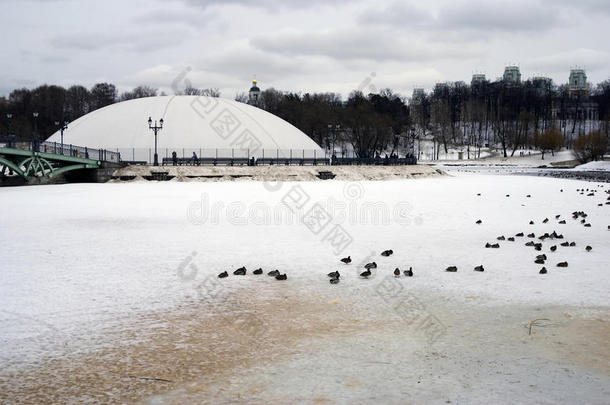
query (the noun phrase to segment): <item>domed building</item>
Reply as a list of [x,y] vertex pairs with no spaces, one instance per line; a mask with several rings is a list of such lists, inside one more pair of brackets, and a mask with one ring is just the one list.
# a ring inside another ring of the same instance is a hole
[[[163,118],[162,129],[158,130],[157,145],[159,158],[170,157],[174,151],[181,157],[191,157],[193,152],[200,157],[276,157],[301,157],[324,156],[324,151],[307,135],[286,121],[259,108],[232,100],[202,96],[159,96],[136,99],[113,104],[90,113],[70,123],[64,134],[64,143],[95,148],[101,148],[120,151],[122,160],[151,161],[154,153],[155,137],[148,122],[150,116],[153,126],[160,126]],[[60,135],[58,131],[49,138],[49,142],[60,142]]]

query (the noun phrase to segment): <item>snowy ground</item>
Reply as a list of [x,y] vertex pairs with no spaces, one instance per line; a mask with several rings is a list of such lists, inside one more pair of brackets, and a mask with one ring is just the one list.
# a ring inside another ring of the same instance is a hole
[[[166,183],[144,182],[94,185],[78,184],[0,189],[0,278],[0,403],[236,403],[259,404],[312,403],[580,403],[605,404],[610,396],[610,255],[608,186],[600,183],[532,177],[461,174],[413,180],[366,181]],[[566,238],[545,241],[539,253],[524,243],[555,229]],[[288,273],[286,282],[250,274],[256,267]],[[374,260],[380,265],[369,280],[358,278],[363,263]],[[217,279],[216,274],[245,265],[249,275]],[[342,250],[329,232],[342,229],[349,244]],[[414,278],[393,278],[393,268],[414,268]],[[499,235],[512,236],[519,232],[535,233],[535,238],[517,237],[515,242],[495,240]],[[548,274],[540,276],[535,256],[546,253]],[[330,285],[325,273],[338,269],[343,273],[340,284]],[[588,228],[570,216],[575,210],[587,212]],[[346,267],[337,258],[350,254],[355,262]],[[389,259],[378,256],[383,249],[395,250]],[[311,208],[327,221],[312,221]],[[501,244],[499,249],[484,249],[485,242]],[[458,267],[456,274],[443,271],[450,264]],[[482,273],[472,271],[480,263],[487,269]],[[576,242],[574,247],[558,246],[563,241]],[[568,261],[568,268],[555,267],[560,261]],[[595,190],[593,197],[576,189]]]

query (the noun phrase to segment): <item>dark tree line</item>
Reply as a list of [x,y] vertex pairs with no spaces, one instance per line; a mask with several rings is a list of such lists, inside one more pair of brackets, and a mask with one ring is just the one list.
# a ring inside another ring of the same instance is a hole
[[[603,81],[590,91],[570,91],[567,85],[555,86],[550,80],[534,78],[520,83],[477,81],[469,85],[463,82],[437,84],[431,92],[416,94],[410,101],[386,88],[375,94],[364,94],[358,91],[352,92],[345,100],[337,93],[306,93],[282,92],[272,88],[262,92],[260,97],[261,107],[293,124],[311,137],[321,146],[338,152],[347,151],[361,157],[389,154],[404,155],[415,152],[420,142],[433,142],[436,157],[442,151],[457,148],[466,152],[468,157],[477,156],[483,146],[498,147],[505,156],[512,155],[521,148],[537,148],[551,153],[563,146],[571,148],[576,139],[597,130],[602,137],[608,139],[610,128],[610,80]],[[159,95],[158,89],[144,86],[119,94],[115,86],[109,83],[98,83],[89,89],[78,85],[67,88],[47,84],[33,89],[16,89],[9,96],[0,98],[0,136],[5,136],[10,131],[17,139],[31,140],[34,132],[34,112],[39,113],[36,124],[42,140],[57,130],[56,122],[72,121],[92,111],[120,101]],[[189,95],[220,96],[218,89],[186,88],[183,93]],[[236,99],[243,102],[247,99],[244,93],[237,95]],[[12,114],[10,121],[6,114]]]
[[[571,148],[574,140],[596,130],[608,139],[610,128],[610,80],[601,83],[591,91],[570,91],[567,85],[556,86],[548,79],[537,78],[518,83],[479,81],[468,85],[463,82],[437,84],[431,92],[417,94],[408,102],[388,89],[366,95],[355,91],[344,101],[335,93],[300,94],[269,89],[261,93],[262,108],[288,121],[310,136],[320,145],[334,149],[336,144],[347,145],[357,156],[368,157],[376,154],[391,153],[405,154],[412,153],[417,143],[423,141],[434,142],[435,157],[455,146],[465,151],[468,157],[479,155],[481,147],[498,147],[504,156],[513,155],[521,148],[535,148],[552,153],[563,146]],[[245,97],[242,93],[235,99],[245,102]]]
[[[116,102],[118,98],[116,87],[108,83],[98,83],[90,89],[77,85],[68,88],[52,85],[43,85],[31,90],[23,88],[12,91],[7,98],[0,98],[0,135],[8,135],[9,125],[11,134],[15,135],[18,140],[31,140],[33,135],[35,120],[33,113],[39,113],[36,122],[38,132],[43,140],[57,130],[56,122],[72,121],[90,112]],[[11,119],[7,118],[7,114],[12,114]]]
[[[43,85],[31,90],[24,88],[12,91],[8,97],[0,97],[0,138],[8,135],[10,125],[10,134],[15,136],[16,140],[30,141],[34,135],[35,125],[41,139],[45,139],[58,130],[59,125],[55,123],[71,122],[88,113],[117,102],[146,97],[165,95],[154,88],[146,86],[140,86],[119,95],[115,85],[108,83],[97,83],[89,89],[83,86],[75,85],[68,88],[54,85]],[[206,95],[216,97],[220,95],[217,89],[197,89],[190,87],[185,90],[185,94],[194,95]],[[34,118],[34,113],[38,113],[38,117]]]
[[[262,107],[269,112],[280,117],[294,125],[308,135],[321,146],[333,149],[338,148],[348,149],[360,157],[372,157],[377,154],[388,153],[398,153],[399,147],[405,145],[405,137],[408,132],[410,124],[409,108],[405,100],[388,89],[383,90],[378,94],[365,95],[361,92],[355,91],[344,101],[337,93],[316,93],[312,94],[286,93],[271,89],[261,92]],[[244,99],[237,96],[238,101]]]

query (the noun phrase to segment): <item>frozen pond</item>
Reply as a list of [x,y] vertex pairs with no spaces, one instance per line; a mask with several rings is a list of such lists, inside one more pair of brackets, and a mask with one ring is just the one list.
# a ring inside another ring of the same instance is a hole
[[[393,181],[264,183],[260,182],[80,184],[0,189],[0,252],[2,259],[0,293],[0,403],[142,402],[147,403],[447,403],[548,403],[567,402],[608,403],[610,380],[610,272],[610,209],[606,184],[565,179],[453,172],[454,176]],[[251,274],[258,268],[287,272],[286,281]],[[374,261],[379,265],[369,280],[358,277],[364,263]],[[218,279],[216,274],[246,266],[249,274]],[[392,270],[413,268],[414,278],[393,278]],[[330,286],[326,272],[340,270],[341,283]],[[540,240],[538,236],[555,231],[565,238]],[[524,245],[529,241],[543,244],[540,252]],[[354,263],[345,266],[338,259],[351,254]],[[544,264],[533,263],[539,253],[548,257]],[[573,211],[584,211],[588,216],[572,219]],[[390,258],[378,255],[387,248],[395,252]],[[499,243],[499,249],[485,249],[485,243]],[[444,272],[447,266],[457,266],[457,273]],[[538,273],[543,265],[549,270],[545,276]],[[486,272],[472,271],[482,264]],[[568,268],[556,267],[567,260]]]

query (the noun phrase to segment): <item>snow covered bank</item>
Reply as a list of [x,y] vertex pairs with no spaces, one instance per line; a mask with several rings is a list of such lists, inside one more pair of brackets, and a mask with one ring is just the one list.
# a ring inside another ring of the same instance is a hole
[[335,180],[353,181],[360,180],[383,180],[408,179],[442,175],[442,173],[426,165],[411,165],[409,166],[257,166],[253,167],[245,166],[164,166],[160,167],[142,166],[130,166],[116,171],[113,175],[116,181],[130,179],[135,177],[135,181],[142,181],[154,171],[166,171],[173,181],[200,181],[210,182],[244,180],[267,181],[318,181],[320,172],[329,171],[336,175]]
[[[537,167],[545,165],[550,167],[560,165],[564,163],[568,166],[572,166],[578,164],[571,150],[562,150],[553,154],[546,152],[543,156],[540,152],[534,151],[528,151],[525,155],[521,156],[517,153],[513,156],[504,157],[500,152],[495,152],[493,155],[479,159],[447,160],[432,161],[431,163],[448,166],[454,165],[461,166],[488,166],[511,167]],[[428,163],[422,161],[420,163]]]
[[610,171],[610,161],[593,161],[585,164],[580,165],[574,168],[574,170],[598,171]]
[[[2,258],[0,293],[0,362],[0,403],[106,401],[151,398],[149,403],[222,402],[266,403],[317,402],[341,403],[368,402],[400,403],[444,400],[473,403],[572,400],[601,404],[610,381],[607,359],[610,291],[607,185],[588,182],[531,177],[459,175],[395,181],[216,182],[212,183],[146,182],[111,184],[79,184],[0,189],[0,254]],[[441,326],[433,337],[410,317],[412,309]],[[545,239],[540,252],[524,244],[554,230],[565,236],[562,240]],[[249,273],[258,266],[267,271],[277,268],[288,274],[286,282]],[[329,232],[340,225],[351,242],[339,250]],[[217,273],[246,265],[249,275],[218,280]],[[358,278],[363,262],[375,261],[380,265],[369,280]],[[415,277],[394,279],[391,271],[413,267]],[[548,274],[540,275],[536,255],[546,253]],[[326,272],[341,270],[341,283],[330,286]],[[328,225],[298,220],[316,211]],[[590,228],[570,217],[573,211],[585,211]],[[529,336],[526,323],[544,318],[539,327]],[[348,267],[337,258],[350,254],[355,262]],[[383,249],[395,250],[388,259],[378,256]],[[596,189],[592,196],[575,191],[582,188]],[[486,242],[501,244],[499,249],[484,249]],[[450,264],[458,267],[456,274],[443,271]],[[486,266],[483,274],[472,270],[479,264]],[[562,241],[576,242],[574,247],[561,247]],[[568,261],[568,268],[555,267],[560,261]],[[513,243],[505,239],[523,232]],[[141,379],[155,377],[169,382]]]

